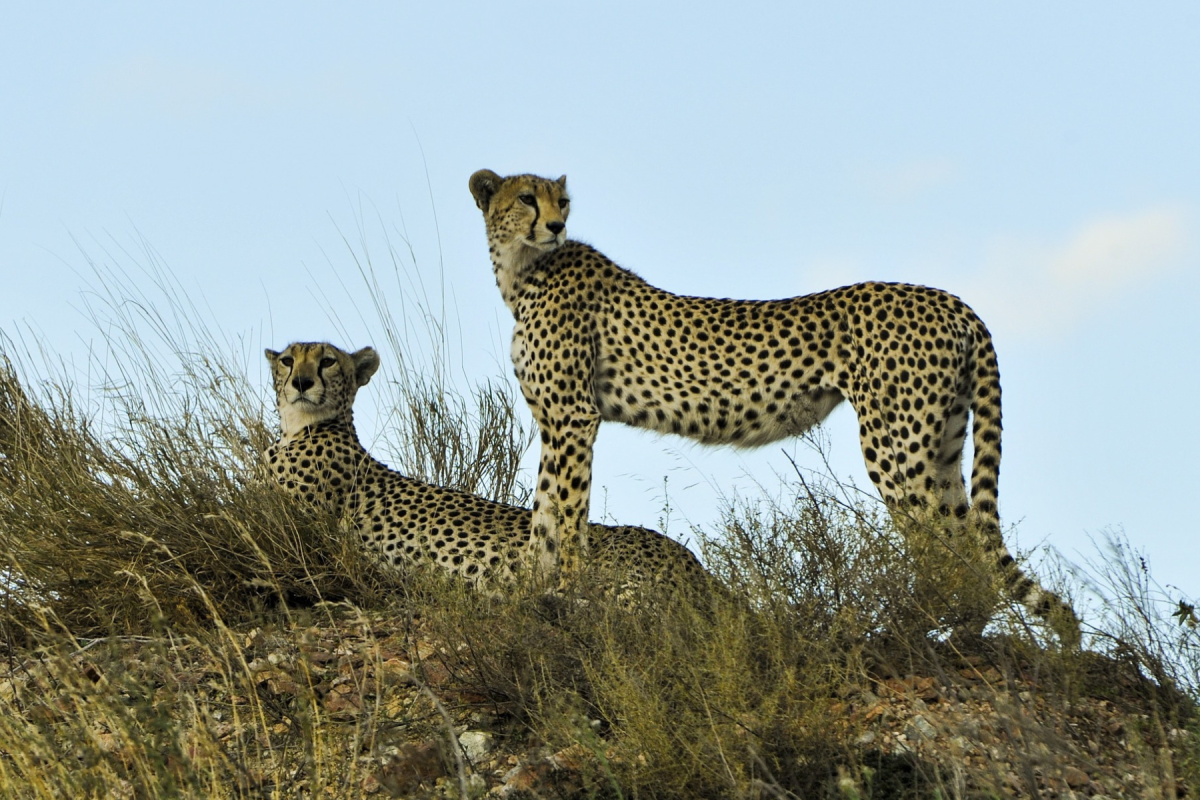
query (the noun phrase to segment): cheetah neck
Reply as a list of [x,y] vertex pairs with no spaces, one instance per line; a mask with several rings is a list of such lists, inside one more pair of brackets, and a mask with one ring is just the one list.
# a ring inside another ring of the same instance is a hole
[[354,428],[335,418],[330,418],[282,436],[267,451],[267,469],[277,482],[292,494],[337,513],[344,513],[346,502],[354,506],[362,483],[387,468],[373,459],[360,443]]
[[356,446],[361,448],[354,425],[352,411],[347,410],[343,413],[323,417],[295,412],[290,408],[280,408],[281,430],[279,440],[282,445],[304,438],[308,438],[316,431],[331,432],[343,429]]
[[515,313],[516,304],[522,285],[533,265],[541,256],[550,251],[531,247],[518,240],[501,241],[498,237],[493,237],[490,247],[491,258],[496,282],[506,306]]
[[[289,433],[282,433],[272,449],[274,453],[281,454],[302,452],[318,445],[325,447],[324,465],[342,469],[351,468],[360,475],[364,471],[387,470],[386,466],[376,460],[362,445],[352,423],[348,424],[341,418],[330,418]],[[299,471],[320,475],[323,470],[320,466]],[[344,485],[335,494],[341,496],[350,489],[350,485]],[[327,490],[331,489],[323,478],[319,482]]]
[[331,418],[309,426],[301,433],[306,434],[303,438],[317,438],[333,440],[346,445],[354,452],[366,452],[357,435],[356,429],[352,422],[348,423],[343,419]]

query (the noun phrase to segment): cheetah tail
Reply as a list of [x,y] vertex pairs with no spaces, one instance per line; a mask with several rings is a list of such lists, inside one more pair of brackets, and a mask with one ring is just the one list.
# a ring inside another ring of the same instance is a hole
[[1001,452],[1001,393],[996,356],[990,336],[980,323],[981,330],[976,332],[974,351],[968,359],[968,373],[974,380],[970,409],[973,417],[973,439],[974,451],[970,489],[970,503],[972,514],[980,524],[993,526],[999,534],[998,493],[998,480]]
[[1023,572],[1003,543],[998,510],[998,479],[1001,450],[1001,393],[996,355],[990,336],[980,324],[969,374],[976,379],[971,401],[974,453],[971,477],[971,516],[982,533],[987,553],[997,561],[1008,595],[1020,602],[1045,621],[1058,636],[1064,647],[1078,648],[1081,636],[1079,620],[1070,605],[1056,594],[1045,589]]

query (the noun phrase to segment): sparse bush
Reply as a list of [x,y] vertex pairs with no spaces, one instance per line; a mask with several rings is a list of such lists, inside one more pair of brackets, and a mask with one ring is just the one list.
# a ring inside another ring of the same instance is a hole
[[[359,797],[366,790],[405,796],[477,796],[483,787],[459,748],[458,734],[484,714],[503,755],[555,754],[563,782],[542,796],[692,798],[996,796],[1039,785],[1079,746],[1067,724],[1092,724],[1098,696],[1125,728],[1087,730],[1096,741],[1125,741],[1132,760],[1157,787],[1197,786],[1200,770],[1193,702],[1200,687],[1197,630],[1169,619],[1173,604],[1123,540],[1109,544],[1115,556],[1074,579],[1074,594],[1099,597],[1086,653],[1063,652],[1020,610],[1000,601],[969,541],[949,539],[934,527],[901,537],[875,501],[855,499],[834,482],[796,475],[795,496],[784,503],[735,499],[714,531],[697,531],[706,565],[721,587],[708,600],[654,595],[634,609],[609,597],[599,576],[587,575],[565,596],[551,599],[521,587],[502,598],[479,594],[436,574],[396,575],[378,568],[334,520],[295,506],[258,477],[258,455],[273,434],[273,414],[247,376],[249,356],[205,333],[196,311],[151,257],[148,272],[160,293],[152,299],[109,271],[89,306],[110,348],[91,362],[95,383],[80,390],[62,370],[37,379],[28,354],[6,338],[0,348],[0,622],[7,670],[0,678],[0,793],[16,797]],[[436,363],[426,370],[411,358],[411,332],[396,322],[372,264],[358,257],[397,366],[389,385],[386,445],[403,472],[501,500],[523,499],[517,467],[529,440],[506,384],[484,384],[464,398],[443,367],[440,320],[423,312]],[[922,735],[949,749],[962,730],[912,727],[912,740],[874,738],[894,700],[910,710],[925,697],[931,708],[985,709],[1023,752],[1004,768],[967,765],[979,752],[937,758],[915,744]],[[945,637],[960,623],[996,606],[1001,610],[983,638]],[[494,784],[511,765],[497,756],[487,779]]]

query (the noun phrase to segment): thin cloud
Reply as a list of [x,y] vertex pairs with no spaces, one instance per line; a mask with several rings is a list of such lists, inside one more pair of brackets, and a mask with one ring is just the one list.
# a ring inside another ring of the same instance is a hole
[[962,293],[994,328],[1004,327],[1015,333],[1034,335],[1065,330],[1081,319],[1102,310],[1127,289],[1152,282],[1180,267],[1192,253],[1193,240],[1189,210],[1178,205],[1152,208],[1122,216],[1107,216],[1084,223],[1058,245],[1010,240],[992,244],[976,277],[965,282]]
[[1088,289],[1111,290],[1163,271],[1178,263],[1186,250],[1187,238],[1186,215],[1181,207],[1152,209],[1124,217],[1111,217],[1097,220],[1083,227],[1063,250],[1052,258],[1049,264],[1049,272],[1057,283]]
[[1194,211],[1188,206],[1161,205],[1122,215],[1107,215],[1084,222],[1055,242],[1010,236],[986,241],[974,257],[955,247],[952,254],[895,255],[884,263],[871,259],[832,253],[812,260],[803,268],[803,291],[813,292],[867,280],[891,280],[936,286],[959,295],[978,311],[992,329],[1013,338],[1040,336],[1067,331],[1081,320],[1106,310],[1124,294],[1152,285],[1197,258]]

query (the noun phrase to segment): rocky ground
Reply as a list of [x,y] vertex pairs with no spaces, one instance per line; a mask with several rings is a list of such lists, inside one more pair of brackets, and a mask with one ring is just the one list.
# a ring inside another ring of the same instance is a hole
[[1188,797],[1188,790],[1176,777],[1171,745],[1191,735],[1180,729],[1165,730],[1148,715],[1128,712],[1109,700],[1083,696],[1068,702],[1047,698],[1032,679],[1020,676],[1005,678],[995,667],[979,664],[962,666],[950,686],[931,675],[877,680],[844,705],[848,724],[860,729],[855,743],[894,756],[911,756],[939,763],[950,784],[961,794],[968,788],[990,788],[1017,796],[1072,797]]
[[[116,796],[137,797],[131,729],[96,708],[125,705],[140,717],[139,732],[158,727],[174,731],[164,764],[172,769],[171,752],[195,770],[208,742],[244,796],[320,796],[339,783],[354,794],[403,797],[557,797],[605,795],[615,751],[607,743],[620,732],[598,727],[592,743],[556,749],[534,738],[501,700],[486,695],[463,669],[463,658],[451,658],[421,637],[421,623],[340,612],[320,621],[231,633],[219,638],[225,645],[126,638],[83,643],[75,652],[12,658],[0,680],[0,708],[46,731],[84,720],[86,736],[60,737],[63,757],[111,763]],[[833,708],[856,756],[838,770],[842,797],[905,797],[913,775],[922,775],[946,796],[1169,798],[1193,796],[1179,776],[1181,754],[1194,751],[1189,733],[1156,719],[1145,682],[1097,657],[1098,690],[1046,691],[1035,676],[971,655],[934,675],[868,675],[843,689]]]

